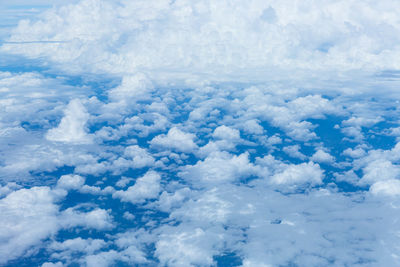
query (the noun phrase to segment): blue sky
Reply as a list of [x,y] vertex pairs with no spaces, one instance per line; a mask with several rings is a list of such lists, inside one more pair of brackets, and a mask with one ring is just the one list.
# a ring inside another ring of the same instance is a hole
[[399,265],[400,149],[399,92],[400,58],[400,7],[396,1],[285,1],[158,1],[85,0],[81,1],[29,1],[0,2],[0,265],[10,266],[383,266]]

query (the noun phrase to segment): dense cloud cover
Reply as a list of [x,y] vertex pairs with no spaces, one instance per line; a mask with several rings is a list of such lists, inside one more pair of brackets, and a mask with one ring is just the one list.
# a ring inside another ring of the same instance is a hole
[[87,0],[50,10],[41,16],[39,21],[22,20],[14,31],[8,42],[28,42],[29,45],[6,44],[1,50],[35,58],[44,56],[56,62],[64,69],[71,71],[91,71],[113,73],[134,73],[138,71],[149,72],[152,76],[157,73],[205,75],[222,80],[226,74],[228,79],[238,75],[245,79],[249,76],[263,77],[263,73],[256,73],[261,70],[270,71],[277,69],[293,70],[310,69],[314,70],[385,69],[396,69],[400,67],[398,61],[393,59],[400,56],[399,40],[400,22],[398,16],[400,8],[396,0],[388,0],[376,2],[347,0],[337,1],[268,1],[252,0],[245,3],[238,1],[185,1],[153,0],[149,1],[97,0]]
[[[400,93],[398,89],[400,73],[400,5],[395,1],[246,1],[152,1],[84,0],[55,5],[54,1],[37,0],[26,6],[22,1],[0,6],[8,14],[2,22],[16,25],[2,28],[0,52],[0,229],[0,265],[9,266],[255,266],[396,266],[400,264],[399,236],[400,178]],[[16,23],[22,15],[14,10],[29,10],[34,4],[36,15]]]

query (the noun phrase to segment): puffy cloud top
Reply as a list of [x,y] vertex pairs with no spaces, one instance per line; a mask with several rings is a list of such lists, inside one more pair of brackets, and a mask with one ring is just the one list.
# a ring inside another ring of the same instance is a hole
[[73,99],[68,105],[64,112],[65,114],[57,128],[50,129],[45,137],[49,140],[70,143],[83,144],[92,142],[91,136],[87,135],[85,126],[89,116],[85,108],[79,99]]

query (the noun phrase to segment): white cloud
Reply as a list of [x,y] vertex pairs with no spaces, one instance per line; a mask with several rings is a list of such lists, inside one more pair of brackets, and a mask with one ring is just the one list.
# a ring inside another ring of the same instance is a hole
[[262,134],[264,131],[263,127],[259,124],[259,121],[252,119],[254,120],[247,120],[244,122],[242,130],[248,133],[255,134]]
[[89,118],[89,115],[86,110],[82,103],[79,99],[75,99],[70,101],[70,102],[64,111],[65,115],[61,120],[61,121],[57,128],[54,128],[48,131],[46,138],[51,141],[55,141],[62,142],[80,144],[87,144],[92,142],[91,136],[87,134],[86,129],[86,124]]
[[113,225],[112,217],[107,210],[96,208],[90,211],[86,212],[82,212],[74,208],[68,208],[60,213],[60,223],[63,228],[83,227],[89,229],[91,228],[101,230],[108,230],[114,228],[114,223]]
[[340,106],[335,106],[332,102],[325,98],[321,97],[321,95],[307,95],[309,96],[295,98],[294,100],[288,103],[288,108],[289,106],[290,111],[301,118],[323,118],[325,114],[335,114],[341,112]]
[[133,181],[133,178],[123,177],[116,183],[116,186],[121,188],[126,187],[126,185],[132,181]]
[[64,175],[60,177],[60,178],[57,182],[57,187],[62,189],[69,190],[71,189],[75,190],[79,190],[83,186],[85,182],[85,178],[81,177],[83,176],[75,175]]
[[107,245],[105,241],[101,239],[94,239],[90,238],[86,239],[82,239],[81,236],[73,239],[68,239],[62,242],[53,241],[48,247],[48,249],[51,253],[51,258],[61,260],[68,262],[74,261],[77,254],[92,254],[97,251],[103,248]]
[[131,213],[126,211],[125,213],[124,211],[123,218],[125,218],[127,220],[134,220],[135,218],[135,216]]
[[206,187],[218,184],[239,181],[257,173],[257,169],[254,165],[250,163],[248,158],[249,156],[247,152],[237,156],[224,152],[216,152],[211,154],[203,161],[199,161],[194,165],[185,166],[179,176],[190,182],[195,186]]
[[240,140],[240,133],[237,129],[233,129],[224,125],[223,125],[216,128],[213,133],[213,137],[217,139],[221,139],[233,142]]
[[124,76],[122,80],[121,85],[113,89],[108,92],[109,98],[114,101],[128,101],[127,105],[131,101],[140,100],[147,97],[147,93],[153,89],[151,82],[142,72],[133,76]]
[[257,266],[262,267],[271,267],[272,265],[264,263],[263,261],[259,261],[246,259],[243,262],[243,267],[253,267]]
[[[31,57],[32,62],[20,61],[13,55],[1,56],[0,65],[13,66],[12,72],[0,72],[0,152],[0,222],[0,265],[11,259],[42,262],[47,260],[59,265],[111,266],[122,262],[128,265],[163,265],[180,266],[215,265],[214,256],[236,254],[244,266],[350,266],[358,263],[397,266],[400,260],[398,214],[400,143],[386,151],[379,141],[388,145],[397,131],[398,70],[399,42],[398,4],[393,0],[384,0],[377,3],[350,0],[324,1],[307,0],[301,3],[249,1],[233,5],[228,1],[119,1],[83,0],[78,2],[49,10],[35,20],[21,22],[8,42],[0,50]],[[296,165],[281,152],[305,161],[311,147],[316,149],[309,162]],[[74,190],[83,197],[63,200],[66,190]],[[15,74],[41,64],[49,70]],[[42,248],[51,256],[42,260],[37,253]],[[327,152],[340,150],[345,157],[334,157]],[[377,73],[371,76],[369,70],[384,70],[389,68],[395,71]],[[62,120],[56,128],[48,130],[58,117]],[[66,240],[59,230],[74,234]],[[348,140],[358,143],[353,150],[349,148]],[[147,174],[135,179],[124,176],[135,177],[148,169]],[[332,163],[334,168],[313,162]],[[33,184],[42,186],[22,189]],[[91,181],[87,186],[83,176]]]
[[109,250],[111,251],[102,252],[93,255],[89,255],[85,257],[85,265],[89,267],[106,267],[112,265],[116,260],[120,259],[120,255],[114,250]]
[[300,146],[298,145],[294,145],[290,146],[285,146],[283,149],[284,152],[290,156],[294,158],[297,158],[303,160],[307,158],[304,154],[299,151],[300,150]]
[[[224,74],[232,79],[254,74],[250,70],[272,67],[291,70],[305,69],[318,70],[325,69],[345,70],[357,68],[393,69],[399,68],[398,62],[391,60],[399,55],[397,31],[399,27],[396,18],[399,9],[392,0],[386,0],[377,5],[369,2],[343,1],[327,1],[318,4],[311,0],[301,5],[292,6],[285,2],[261,2],[253,0],[248,3],[232,6],[227,0],[214,3],[207,1],[193,2],[143,1],[134,2],[112,1],[85,1],[54,9],[41,16],[39,21],[22,21],[14,31],[9,41],[14,42],[40,41],[37,43],[3,44],[2,51],[24,54],[31,57],[45,56],[63,64],[64,69],[75,70],[91,70],[116,73],[134,73],[140,70],[149,70],[162,73],[167,69],[177,77],[182,77],[182,73],[206,73],[210,76],[220,76]],[[257,75],[261,78],[267,76],[265,71]],[[163,79],[169,76],[158,75]],[[381,43],[383,37],[387,42]]]
[[399,196],[400,194],[400,181],[396,179],[391,179],[383,181],[379,181],[375,183],[371,186],[369,190],[372,194],[376,195],[391,196]]
[[165,191],[160,195],[158,203],[160,211],[161,210],[167,212],[172,210],[170,209],[181,206],[184,201],[188,199],[189,199],[191,191],[189,188],[186,187],[184,188],[176,191],[172,193],[168,193]]
[[379,122],[383,120],[384,119],[380,117],[374,118],[356,117],[353,116],[353,117],[343,121],[342,124],[344,126],[363,127],[370,127]]
[[129,187],[126,191],[116,191],[113,195],[114,198],[120,198],[123,202],[141,203],[149,199],[153,199],[157,198],[159,193],[161,189],[160,183],[161,177],[157,172],[153,171],[148,171],[145,175],[141,177],[136,180],[134,185]]
[[96,254],[88,255],[82,259],[81,263],[87,266],[108,266],[113,265],[117,261],[126,263],[130,265],[141,265],[149,263],[150,261],[146,259],[145,254],[141,249],[140,246],[143,241],[141,238],[141,232],[128,231],[128,232],[119,233],[114,236],[115,240],[115,244],[120,250],[116,250],[112,249],[107,251],[103,251]]
[[339,173],[334,174],[336,181],[340,182],[344,182],[342,181],[352,184],[357,185],[360,179],[357,175],[353,170],[348,171],[341,174]]
[[92,253],[100,249],[106,245],[105,241],[101,239],[83,239],[80,237],[72,239],[68,239],[62,242],[58,242],[56,241],[52,243],[49,247],[51,250],[58,251],[69,251],[67,252],[76,251],[81,252]]
[[373,161],[366,166],[363,170],[364,175],[363,175],[361,180],[360,181],[361,184],[372,184],[379,181],[395,179],[400,177],[400,167],[397,165],[392,164],[392,162],[388,160],[384,159],[379,159],[374,161]]
[[168,131],[167,135],[159,135],[152,139],[150,143],[152,147],[161,148],[172,149],[180,152],[191,153],[198,147],[193,140],[197,137],[193,134],[184,132],[175,127],[173,127]]
[[96,195],[109,195],[113,194],[116,190],[113,187],[109,186],[108,186],[104,188],[103,189],[97,186],[93,186],[83,185],[79,190],[80,193],[82,193]]
[[0,263],[3,264],[10,260],[16,259],[24,254],[28,248],[37,246],[45,239],[51,235],[56,233],[58,229],[58,223],[57,219],[58,207],[53,203],[55,200],[49,187],[34,187],[29,189],[22,189],[12,192],[4,198],[0,200],[0,231]]
[[41,267],[62,267],[64,266],[62,262],[55,262],[57,263],[50,262],[46,262],[42,264]]
[[[174,233],[175,232],[162,234],[156,245],[156,251],[155,253],[162,265],[177,266],[191,266],[206,265],[208,266],[214,264],[213,259],[209,252],[210,248],[212,245],[210,238],[215,239],[211,234],[206,232],[200,228],[182,230],[180,232]],[[170,250],[173,246],[174,250]]]
[[293,122],[289,122],[288,126],[286,126],[287,134],[291,137],[296,140],[303,141],[308,141],[316,138],[317,137],[315,133],[311,131],[314,127],[313,126],[310,122],[304,121],[299,122],[291,121]]
[[312,157],[310,159],[315,162],[324,163],[333,163],[335,159],[334,158],[333,156],[323,150],[319,149],[312,155]]
[[124,156],[132,159],[132,164],[131,166],[135,168],[142,168],[146,166],[151,166],[153,165],[155,161],[153,157],[144,149],[136,145],[125,147]]
[[179,219],[183,221],[190,221],[199,223],[203,222],[207,222],[222,223],[227,221],[230,214],[234,213],[233,209],[232,211],[233,206],[230,202],[219,196],[220,192],[217,188],[213,188],[207,191],[203,191],[203,194],[196,199],[193,197],[188,201],[184,202],[184,205],[176,210],[171,213],[170,217]]
[[352,148],[348,148],[343,151],[343,155],[348,156],[354,158],[360,158],[364,156],[365,156],[366,153],[364,149],[360,147],[353,149]]
[[298,185],[300,186],[306,184],[314,185],[321,184],[324,176],[323,174],[323,170],[321,170],[319,165],[312,162],[304,163],[297,165],[291,165],[287,166],[283,172],[277,173],[271,177],[271,183],[277,185],[286,185],[290,186],[292,185],[296,186]]
[[354,141],[359,142],[361,142],[364,138],[364,136],[360,127],[356,127],[350,126],[351,127],[347,127],[341,128],[341,132],[345,135],[351,137]]
[[9,182],[11,183],[8,183],[4,186],[0,186],[0,198],[1,198],[8,195],[10,193],[17,189],[20,189],[21,186],[20,186],[14,182]]

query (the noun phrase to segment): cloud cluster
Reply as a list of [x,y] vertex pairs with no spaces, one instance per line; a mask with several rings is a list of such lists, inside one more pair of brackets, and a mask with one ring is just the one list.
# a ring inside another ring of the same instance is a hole
[[[161,87],[156,90],[147,78],[137,79],[132,88],[142,88],[140,93],[118,97],[113,92],[130,87],[125,79],[105,92],[106,98],[81,94],[80,86],[70,86],[34,73],[17,74],[5,73],[0,81],[7,89],[3,89],[3,108],[13,111],[2,115],[3,147],[9,151],[8,155],[1,155],[3,182],[1,192],[4,214],[8,214],[2,222],[4,264],[18,262],[25,254],[36,258],[40,247],[47,257],[43,265],[76,263],[97,266],[124,262],[128,264],[159,263],[172,266],[213,265],[223,259],[241,262],[242,266],[292,264],[313,266],[335,264],[350,265],[358,262],[386,264],[396,264],[396,248],[397,217],[393,211],[399,198],[398,145],[392,133],[393,124],[379,125],[384,121],[397,117],[396,98],[374,95],[383,105],[373,105],[359,93],[331,89],[326,97],[315,89],[286,88],[286,84],[264,85],[217,84],[191,88]],[[72,89],[65,94],[45,95],[53,87]],[[35,115],[17,111],[10,102],[23,109],[33,108]],[[23,134],[24,140],[8,134],[17,129]],[[356,128],[362,138],[355,138],[347,129]],[[380,138],[388,140],[384,149],[376,140]],[[36,90],[44,93],[33,97],[25,94]],[[29,240],[20,238],[34,231]],[[169,253],[171,245],[178,250],[173,254]],[[384,229],[378,227],[383,223],[391,226]],[[41,100],[31,105],[32,98]]]
[[364,265],[395,266],[400,264],[398,209],[400,205],[399,75],[398,56],[399,6],[392,0],[385,0],[378,3],[367,1],[224,1],[153,1],[83,0],[50,8],[35,20],[20,21],[0,50],[10,58],[17,54],[27,57],[4,65],[0,76],[0,265],[83,266],[141,265],[192,266],[359,266]]

